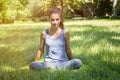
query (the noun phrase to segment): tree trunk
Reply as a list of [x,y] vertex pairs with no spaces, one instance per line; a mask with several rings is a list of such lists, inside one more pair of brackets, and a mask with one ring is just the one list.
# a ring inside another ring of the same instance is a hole
[[116,18],[117,16],[117,8],[116,10],[117,2],[119,0],[113,0],[113,18]]
[[93,14],[93,7],[92,3],[85,4],[87,5],[86,8],[87,6],[88,17],[89,19],[93,19],[94,15]]
[[60,0],[61,5],[61,9],[63,12],[63,0]]

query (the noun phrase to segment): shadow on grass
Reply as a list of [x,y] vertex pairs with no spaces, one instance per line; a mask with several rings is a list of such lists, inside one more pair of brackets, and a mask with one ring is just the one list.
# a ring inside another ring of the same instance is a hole
[[[21,45],[22,48],[23,47],[25,46],[25,48],[17,51],[18,50],[11,49],[14,47],[14,48],[20,46],[20,45],[14,46],[2,47],[0,47],[0,58],[1,56],[0,62],[0,66],[2,66],[9,69],[10,68],[14,70],[12,71],[3,71],[5,70],[0,71],[0,79],[5,80],[80,80],[78,79],[87,80],[117,80],[120,78],[119,73],[120,75],[120,68],[119,70],[120,65],[119,60],[119,53],[118,51],[114,52],[104,49],[101,50],[96,53],[90,54],[89,53],[90,48],[99,43],[102,41],[103,41],[102,45],[100,46],[106,46],[106,44],[104,44],[104,39],[108,43],[115,47],[119,47],[120,45],[120,40],[113,37],[119,37],[120,35],[120,33],[115,32],[111,32],[103,31],[107,28],[102,28],[96,29],[99,28],[94,26],[88,25],[84,25],[86,26],[75,26],[78,28],[86,28],[82,30],[84,31],[75,30],[77,31],[71,31],[71,37],[74,37],[75,35],[79,36],[83,36],[81,40],[72,40],[71,42],[72,48],[78,48],[78,53],[76,50],[76,55],[73,56],[79,58],[83,61],[83,65],[80,70],[76,71],[59,71],[41,70],[35,71],[28,69],[19,69],[19,68],[27,65],[27,67],[34,57],[34,53],[36,53],[38,45],[39,45],[39,33],[35,31],[32,32],[35,32],[36,32],[34,37],[38,37],[37,39],[32,39],[33,37],[34,36],[28,36],[28,38],[26,36],[28,35],[22,36],[22,38],[25,38],[20,41],[20,44],[22,44],[26,43],[27,41],[25,42],[25,39],[28,39],[28,41],[29,44]],[[11,45],[16,41],[17,43],[17,38],[20,36],[16,37],[18,35],[13,35],[13,36],[5,38],[5,43],[7,43]],[[11,38],[16,39],[16,40],[12,42],[12,43],[9,42],[13,39]],[[23,30],[22,34],[24,34],[25,31]],[[3,41],[4,41],[4,39],[0,39]],[[30,32],[28,30],[28,32],[27,34]],[[8,43],[7,38],[9,41]],[[33,44],[30,44],[31,42]],[[103,29],[101,30],[99,29]],[[18,42],[17,44],[19,44]],[[29,46],[26,46],[27,45]]]
[[[71,42],[72,48],[76,49],[78,51],[73,51],[76,55],[73,56],[76,58],[80,58],[83,62],[83,69],[82,67],[83,74],[86,74],[86,76],[90,76],[92,77],[91,79],[104,80],[114,80],[112,79],[116,80],[120,78],[119,73],[120,75],[120,68],[119,70],[120,65],[119,60],[119,50],[115,51],[115,50],[112,52],[113,49],[112,49],[108,47],[112,47],[111,46],[116,48],[120,47],[120,39],[116,39],[120,37],[120,33],[116,32],[113,32],[107,31],[107,28],[101,28],[89,25],[85,25],[87,26],[76,26],[82,29],[83,28],[87,28],[85,27],[89,28],[89,29],[81,31],[77,30],[77,31],[72,30],[71,35],[72,39],[75,35],[76,36],[80,37],[81,35],[81,39],[73,40]],[[100,46],[99,50],[96,53],[94,49],[93,52],[90,51],[92,47],[96,46],[94,45]],[[110,49],[112,50],[109,50]]]
[[[119,69],[120,65],[118,64],[120,64],[118,60],[116,61],[113,60],[117,58],[119,59],[119,55],[118,57],[114,56],[113,58],[113,53],[111,52],[106,51],[102,51],[98,54],[94,55],[89,55],[88,53],[84,54],[81,54],[74,57],[76,57],[80,58],[83,62],[83,66],[81,67],[84,67],[80,69],[82,69],[81,73],[84,74],[86,74],[86,76],[91,76],[91,80],[93,79],[104,80],[118,80],[120,77],[120,67]],[[120,53],[118,52],[114,53],[114,54],[118,55]],[[107,58],[109,60],[107,60],[103,58]],[[108,55],[105,55],[106,54]]]
[[43,70],[40,71],[40,70],[35,71],[31,70],[15,70],[17,71],[7,72],[2,72],[0,76],[0,79],[5,80],[9,80],[7,79],[12,80],[69,80],[73,79],[71,80],[75,79],[79,79],[81,77],[79,73],[81,72],[76,72],[72,71],[74,72],[70,71],[57,71]]
[[100,42],[100,41],[105,40],[110,44],[116,47],[119,47],[120,45],[120,39],[115,38],[113,37],[118,37],[119,38],[120,37],[120,33],[114,32],[104,31],[105,28],[99,28],[94,26],[88,25],[84,26],[76,26],[80,28],[81,27],[82,28],[86,28],[87,26],[88,30],[80,31],[74,31],[74,29],[71,33],[71,37],[74,37],[75,35],[80,36],[84,37],[83,38],[83,42],[81,42],[78,40],[76,40],[72,41],[72,44],[76,44],[76,41],[78,44],[82,44],[84,41],[86,45],[90,45],[88,44],[93,45]]

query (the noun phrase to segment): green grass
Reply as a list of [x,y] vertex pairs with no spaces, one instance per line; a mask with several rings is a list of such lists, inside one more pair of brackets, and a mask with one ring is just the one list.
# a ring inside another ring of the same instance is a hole
[[8,24],[0,25],[0,80],[119,80],[120,76],[120,20],[82,20],[80,21],[65,21],[65,28],[69,30],[71,37],[71,46],[74,58],[80,58],[83,62],[83,66],[77,71],[71,71],[67,70],[63,71],[43,70],[37,70],[39,71],[29,69],[29,64],[34,58],[39,46],[39,40],[40,32],[45,29],[49,27],[50,25],[48,22],[38,23],[15,24]]

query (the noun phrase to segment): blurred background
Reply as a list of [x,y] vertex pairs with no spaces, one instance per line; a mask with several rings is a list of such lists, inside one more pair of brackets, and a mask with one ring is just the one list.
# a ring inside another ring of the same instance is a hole
[[47,13],[50,8],[56,7],[61,9],[64,13],[64,18],[67,19],[82,19],[80,20],[87,19],[102,19],[100,18],[109,19],[120,19],[120,0],[0,0],[0,24],[5,24],[19,22],[24,22],[31,21],[35,22],[46,21],[48,20]]

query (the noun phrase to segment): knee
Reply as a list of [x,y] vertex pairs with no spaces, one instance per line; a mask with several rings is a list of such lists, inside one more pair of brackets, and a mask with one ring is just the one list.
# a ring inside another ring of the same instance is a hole
[[31,69],[34,69],[35,65],[36,62],[31,62],[29,66]]
[[76,66],[77,67],[81,67],[83,63],[82,62],[80,59],[73,59],[74,63]]

